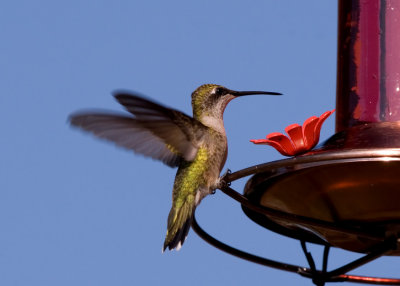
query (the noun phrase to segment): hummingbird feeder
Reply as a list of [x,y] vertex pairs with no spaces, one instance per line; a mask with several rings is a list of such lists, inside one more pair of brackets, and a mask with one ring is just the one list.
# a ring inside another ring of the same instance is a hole
[[[347,281],[367,284],[400,285],[400,279],[370,277],[347,274],[348,272],[384,255],[400,256],[400,27],[400,0],[339,0],[336,117],[336,133],[316,149],[309,150],[315,142],[297,152],[292,153],[285,150],[282,134],[271,133],[262,143],[276,144],[279,152],[294,157],[253,166],[225,175],[221,191],[240,203],[245,214],[257,224],[280,234],[299,240],[310,267],[292,265],[264,258],[236,249],[217,240],[204,231],[194,218],[192,227],[201,237],[214,246],[235,256],[270,267],[297,273],[312,280],[315,285],[323,285],[327,282],[340,282]],[[327,265],[330,246],[364,254],[361,258],[328,272]],[[307,242],[323,245],[324,249],[322,269],[318,270],[306,246]],[[243,196],[229,186],[234,181],[251,175],[245,186]],[[299,131],[297,125],[287,127],[288,134]]]

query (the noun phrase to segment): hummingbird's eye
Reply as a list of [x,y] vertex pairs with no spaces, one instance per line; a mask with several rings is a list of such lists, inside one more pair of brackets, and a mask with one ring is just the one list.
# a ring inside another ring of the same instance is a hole
[[219,95],[223,95],[224,93],[224,89],[219,87],[215,89],[215,94]]

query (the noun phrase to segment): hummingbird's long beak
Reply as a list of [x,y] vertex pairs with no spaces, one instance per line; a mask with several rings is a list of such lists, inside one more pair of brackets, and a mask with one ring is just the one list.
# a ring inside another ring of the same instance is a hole
[[240,96],[253,95],[257,94],[274,95],[282,95],[282,93],[273,92],[259,91],[230,91],[229,93],[235,96]]

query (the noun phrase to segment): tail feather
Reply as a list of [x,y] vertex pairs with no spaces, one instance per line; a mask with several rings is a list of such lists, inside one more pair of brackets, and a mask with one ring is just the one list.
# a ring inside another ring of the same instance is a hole
[[168,217],[168,225],[167,232],[163,247],[163,253],[168,247],[170,251],[174,249],[179,250],[183,244],[189,232],[193,216],[194,208],[194,203],[186,201],[184,203],[178,210],[173,206]]

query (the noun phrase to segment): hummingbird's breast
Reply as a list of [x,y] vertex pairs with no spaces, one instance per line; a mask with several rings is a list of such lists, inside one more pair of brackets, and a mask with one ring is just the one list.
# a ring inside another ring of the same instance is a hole
[[227,140],[225,134],[212,130],[204,136],[194,160],[190,162],[185,161],[181,163],[178,169],[174,185],[173,200],[177,199],[178,205],[181,198],[192,195],[197,204],[202,198],[210,193],[218,180],[226,159],[227,149]]
[[[201,175],[202,187],[209,193],[215,185],[219,178],[220,173],[225,163],[227,156],[227,140],[225,134],[212,130],[205,137],[203,142],[199,150],[199,160],[202,160],[206,167],[204,169]],[[205,156],[201,157],[203,153]]]
[[210,139],[205,143],[209,146],[207,146],[207,150],[209,150],[209,163],[211,164],[212,168],[212,172],[218,173],[218,177],[225,163],[227,156],[227,139],[225,133],[218,132],[214,131],[213,131],[209,133]]

